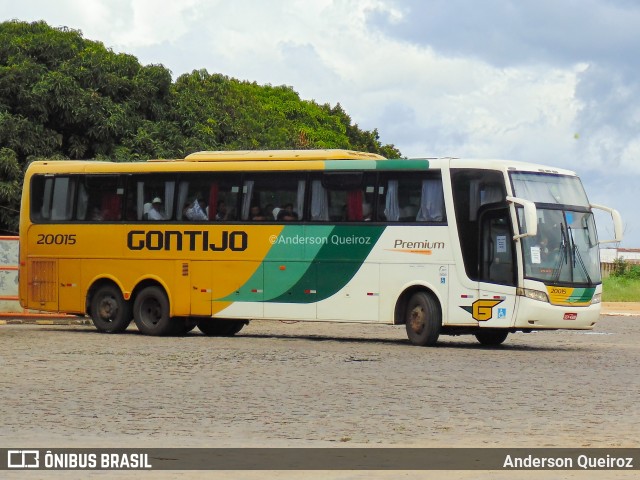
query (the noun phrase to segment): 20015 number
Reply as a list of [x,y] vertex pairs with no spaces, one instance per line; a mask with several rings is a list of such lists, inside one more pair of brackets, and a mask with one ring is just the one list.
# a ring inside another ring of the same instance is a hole
[[42,245],[72,245],[76,244],[76,234],[38,234],[37,244]]

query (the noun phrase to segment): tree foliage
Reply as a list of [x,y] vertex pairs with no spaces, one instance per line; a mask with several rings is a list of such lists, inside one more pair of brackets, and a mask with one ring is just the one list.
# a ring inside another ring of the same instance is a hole
[[98,159],[116,161],[145,160],[151,158],[180,158],[197,150],[344,148],[378,153],[388,157],[401,157],[400,152],[392,145],[382,145],[377,131],[361,130],[339,104],[335,106],[304,100],[289,86],[260,85],[198,70],[182,75],[173,83],[170,71],[160,65],[141,65],[134,56],[114,52],[99,42],[84,39],[80,31],[64,28],[53,28],[42,22],[7,21],[0,24],[0,200],[0,232],[16,232],[22,174],[29,162],[37,158]]

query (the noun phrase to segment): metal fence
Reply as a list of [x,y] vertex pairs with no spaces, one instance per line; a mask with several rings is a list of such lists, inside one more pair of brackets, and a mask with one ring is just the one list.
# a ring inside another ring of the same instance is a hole
[[[603,262],[601,265],[601,273],[603,279],[609,277],[615,270],[615,263],[611,262],[612,263],[607,263]],[[625,265],[640,265],[640,260],[635,259],[631,260],[624,260]]]

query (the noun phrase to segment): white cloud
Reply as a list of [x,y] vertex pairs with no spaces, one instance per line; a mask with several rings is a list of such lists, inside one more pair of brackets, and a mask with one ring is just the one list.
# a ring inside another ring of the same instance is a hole
[[185,0],[170,2],[159,2],[155,0],[132,0],[131,5],[131,19],[126,28],[121,28],[114,31],[117,35],[115,40],[118,45],[130,49],[176,41],[190,29],[191,21],[197,17],[197,8],[202,0]]

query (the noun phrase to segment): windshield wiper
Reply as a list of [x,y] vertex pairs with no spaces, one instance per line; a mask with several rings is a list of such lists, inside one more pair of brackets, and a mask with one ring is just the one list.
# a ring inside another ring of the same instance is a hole
[[558,261],[553,271],[552,277],[554,282],[558,282],[560,277],[561,272],[563,263],[567,264],[567,236],[564,229],[564,225],[562,223],[560,227],[561,231],[561,238],[560,253],[558,257]]
[[568,227],[569,234],[571,241],[572,245],[573,261],[574,268],[577,262],[580,265],[585,275],[589,285],[593,285],[591,278],[585,265],[580,252],[573,238],[573,232],[571,228],[572,227]]

